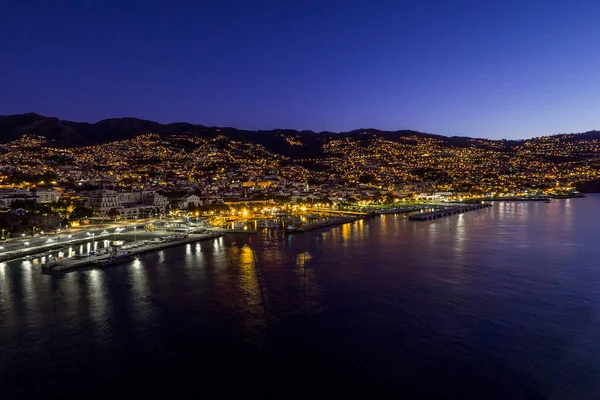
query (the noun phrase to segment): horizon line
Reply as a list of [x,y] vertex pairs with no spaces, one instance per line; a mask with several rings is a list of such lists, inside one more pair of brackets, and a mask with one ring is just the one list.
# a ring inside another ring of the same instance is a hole
[[196,123],[184,121],[164,122],[144,118],[128,116],[104,118],[94,122],[86,121],[80,121],[62,118],[55,116],[48,116],[32,111],[24,113],[16,114],[0,114],[0,117],[6,117],[30,115],[34,115],[45,118],[77,123],[83,123],[93,125],[104,121],[124,119],[131,119],[156,123],[161,125],[186,124],[210,128],[233,129],[240,131],[260,132],[265,131],[290,130],[300,132],[309,132],[317,134],[329,133],[334,134],[345,134],[352,133],[363,130],[374,130],[387,133],[394,133],[404,131],[408,131],[418,133],[425,135],[438,136],[449,138],[463,138],[484,140],[493,141],[524,141],[548,137],[570,135],[579,135],[591,132],[599,132],[599,130],[594,129],[582,132],[555,133],[538,136],[526,137],[510,139],[505,138],[491,139],[488,137],[480,137],[464,135],[447,135],[435,133],[425,132],[413,129],[403,129],[389,130],[372,127],[361,127],[346,131],[333,131],[325,130],[317,131],[310,129],[284,128],[258,129],[249,129],[230,126],[205,125],[200,123]]

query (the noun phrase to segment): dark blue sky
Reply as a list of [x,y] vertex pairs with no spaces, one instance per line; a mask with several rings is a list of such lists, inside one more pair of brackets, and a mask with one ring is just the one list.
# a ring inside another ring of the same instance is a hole
[[600,1],[495,0],[329,1],[274,0],[270,1],[150,1],[26,1],[0,0],[0,114],[33,112],[65,119],[94,122],[109,117],[130,116],[166,122],[180,121],[252,129],[286,128],[341,131],[364,127],[417,130],[448,135],[515,138],[600,129]]

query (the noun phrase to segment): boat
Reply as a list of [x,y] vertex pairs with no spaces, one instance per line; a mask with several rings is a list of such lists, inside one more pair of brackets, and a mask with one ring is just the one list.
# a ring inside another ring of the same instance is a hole
[[88,260],[84,260],[81,258],[77,259],[73,258],[69,259],[50,260],[47,262],[42,264],[41,266],[44,271],[60,271],[74,268],[83,267],[105,266],[130,260],[134,258],[134,256],[131,252],[123,250],[120,248],[113,248],[112,253],[94,257],[82,257]]
[[239,222],[235,222],[234,225],[234,230],[243,230],[244,228],[244,224]]
[[128,251],[120,249],[118,249],[106,260],[118,260],[127,259],[131,257],[133,257],[132,253]]
[[280,225],[277,221],[272,220],[268,220],[266,223],[266,228],[271,229],[277,229],[281,226]]
[[280,226],[278,222],[273,220],[259,220],[257,224],[257,226],[258,228],[275,229],[279,228]]
[[89,257],[89,254],[76,254],[72,257],[70,258],[77,260],[84,259]]

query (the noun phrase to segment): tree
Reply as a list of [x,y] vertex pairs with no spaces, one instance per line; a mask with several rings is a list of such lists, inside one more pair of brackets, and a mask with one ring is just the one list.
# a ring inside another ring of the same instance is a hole
[[70,216],[71,219],[80,219],[89,217],[93,214],[92,210],[83,206],[78,205],[76,206],[75,206]]
[[107,216],[111,218],[112,219],[116,220],[117,218],[120,214],[118,210],[114,208],[113,208],[108,211]]

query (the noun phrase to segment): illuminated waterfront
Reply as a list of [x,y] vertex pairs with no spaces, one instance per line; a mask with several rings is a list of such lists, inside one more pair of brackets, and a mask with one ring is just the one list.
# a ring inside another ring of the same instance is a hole
[[476,397],[547,398],[593,398],[600,394],[595,384],[600,368],[597,334],[600,330],[598,290],[600,275],[595,263],[600,257],[597,235],[600,196],[583,199],[553,200],[549,203],[495,203],[493,207],[433,221],[415,222],[401,215],[387,215],[320,230],[286,236],[278,230],[261,229],[257,235],[235,235],[143,255],[131,263],[98,270],[83,270],[55,276],[42,275],[38,266],[24,260],[0,265],[0,394],[7,398],[65,392],[77,397],[120,383],[124,394],[152,393],[157,388],[200,395],[212,392],[296,397],[305,394],[351,395],[361,390],[371,394],[391,388],[423,394],[470,395]]

